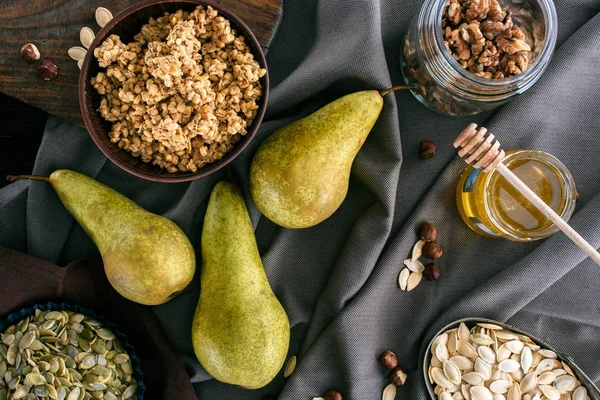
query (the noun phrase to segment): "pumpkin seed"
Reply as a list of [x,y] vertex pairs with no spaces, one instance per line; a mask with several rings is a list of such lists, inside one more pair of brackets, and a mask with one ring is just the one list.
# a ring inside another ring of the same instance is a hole
[[395,399],[397,390],[395,385],[391,383],[390,382],[385,388],[382,394],[382,400],[393,400]]
[[[284,378],[291,376],[294,371],[296,367],[297,362],[297,358],[296,356],[292,356],[288,361],[285,367],[284,374]],[[121,369],[123,364],[124,366],[125,361],[121,364]]]

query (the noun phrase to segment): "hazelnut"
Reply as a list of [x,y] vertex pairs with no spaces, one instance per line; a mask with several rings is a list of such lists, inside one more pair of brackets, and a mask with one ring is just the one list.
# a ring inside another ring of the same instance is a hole
[[325,396],[325,400],[342,400],[342,394],[339,392],[335,390],[330,390],[326,392]]
[[576,194],[575,201],[579,201],[580,199],[580,195],[577,191]]
[[39,76],[43,79],[47,81],[57,78],[58,74],[58,69],[56,65],[52,61],[48,59],[44,59],[42,63],[38,66],[36,70]]
[[33,63],[35,61],[40,59],[40,53],[38,49],[35,45],[31,43],[26,43],[28,44],[23,45],[20,50],[20,57],[29,63]]
[[425,241],[426,242],[432,242],[436,240],[437,236],[437,230],[434,225],[433,225],[429,223],[425,223],[421,228],[420,233],[421,239]]
[[429,281],[434,281],[440,278],[440,271],[438,266],[434,263],[429,263],[431,264],[426,265],[424,270],[423,273],[424,277]]
[[407,374],[399,367],[395,367],[391,372],[390,378],[391,382],[392,383],[397,386],[403,386],[405,383],[407,378]]
[[436,152],[436,147],[434,143],[430,141],[426,140],[420,143],[419,152],[419,157],[422,159],[429,159],[435,156]]
[[397,368],[398,362],[397,356],[393,352],[388,350],[384,352],[380,355],[379,360],[383,366],[389,369]]
[[441,247],[437,242],[433,241],[434,242],[428,242],[423,246],[422,253],[423,256],[430,259],[436,259],[440,258],[443,254],[443,251]]

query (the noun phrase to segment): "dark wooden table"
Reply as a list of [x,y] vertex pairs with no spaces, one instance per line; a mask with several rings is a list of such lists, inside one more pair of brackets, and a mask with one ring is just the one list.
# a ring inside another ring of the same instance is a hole
[[[77,87],[79,72],[75,62],[67,56],[68,48],[79,45],[79,32],[82,26],[89,26],[96,32],[100,30],[95,21],[95,9],[100,6],[108,8],[114,15],[137,2],[137,0],[0,0],[0,188],[6,185],[4,177],[8,174],[30,173],[39,147],[45,122],[49,114],[58,116],[83,127],[77,96]],[[265,50],[269,47],[275,35],[282,13],[282,0],[211,0],[234,12],[250,27]],[[50,58],[59,67],[59,79],[47,82],[39,78],[35,71],[41,60],[30,65],[19,57],[19,51],[22,45],[29,42],[33,43],[39,48],[42,58]]]
[[[67,52],[70,47],[79,45],[79,31],[84,26],[89,26],[96,32],[100,29],[95,22],[95,9],[100,6],[108,8],[114,15],[137,2],[136,0],[33,0],[29,1],[17,0],[0,0],[0,92],[83,127],[77,96],[77,86],[79,70],[75,62],[68,57]],[[212,0],[231,11],[238,16],[248,25],[264,48],[268,48],[274,36],[282,14],[282,0]],[[37,76],[35,69],[39,62],[29,65],[19,57],[19,51],[22,45],[29,42],[33,43],[39,48],[42,58],[50,58],[59,68],[59,78],[52,81],[44,81]]]

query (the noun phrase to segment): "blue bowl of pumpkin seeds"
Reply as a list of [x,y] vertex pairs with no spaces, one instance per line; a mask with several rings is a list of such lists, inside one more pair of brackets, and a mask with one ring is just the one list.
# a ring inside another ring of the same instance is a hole
[[146,389],[143,383],[143,373],[140,368],[140,361],[125,335],[104,318],[96,315],[92,310],[64,303],[46,303],[23,309],[10,315],[0,322],[0,400],[11,399],[29,399],[46,398],[61,400],[84,400],[98,398],[109,400],[123,399],[142,400]]

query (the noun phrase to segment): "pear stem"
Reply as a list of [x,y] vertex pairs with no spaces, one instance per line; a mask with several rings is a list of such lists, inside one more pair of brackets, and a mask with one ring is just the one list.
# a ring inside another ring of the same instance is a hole
[[417,85],[415,84],[411,84],[413,85],[400,85],[394,86],[388,89],[380,91],[380,94],[382,97],[392,92],[399,90],[407,90],[416,89]]
[[24,179],[41,181],[48,182],[49,182],[49,178],[47,177],[38,176],[30,175],[9,175],[5,178],[10,182],[14,182],[15,181]]

